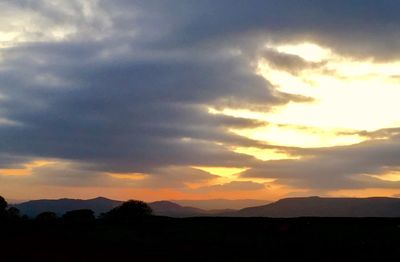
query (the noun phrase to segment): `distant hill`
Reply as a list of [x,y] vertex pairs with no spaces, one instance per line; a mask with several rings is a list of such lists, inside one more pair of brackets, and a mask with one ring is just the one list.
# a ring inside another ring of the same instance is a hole
[[[181,205],[170,201],[158,201],[149,203],[155,215],[175,217],[216,216],[245,217],[302,217],[306,216],[313,217],[400,217],[400,198],[375,197],[371,198],[334,198],[306,197],[304,198],[286,198],[270,204],[246,208],[239,210],[224,209],[210,210]],[[22,214],[26,214],[32,218],[43,212],[47,211],[51,211],[61,215],[68,211],[79,209],[90,209],[94,211],[96,215],[106,212],[121,204],[122,201],[113,200],[101,197],[87,200],[73,199],[45,200],[38,200],[30,201],[14,205],[20,210]]]
[[[75,199],[42,200],[35,200],[13,205],[19,209],[23,215],[25,214],[31,217],[35,217],[40,213],[48,211],[54,212],[59,215],[62,215],[68,211],[80,209],[90,209],[94,211],[96,215],[106,212],[119,205],[122,204],[122,201],[113,200],[101,197],[87,200]],[[219,211],[208,211],[191,207],[185,207],[169,201],[158,201],[156,202],[148,203],[153,210],[154,214],[163,216],[180,217],[203,216],[209,214],[227,212],[223,210]]]
[[304,198],[287,198],[267,205],[255,207],[245,208],[235,212],[226,213],[227,216],[250,217],[302,217],[306,216],[313,217],[400,217],[400,199],[398,198],[375,197],[369,198],[332,198],[310,197],[306,197]]
[[192,207],[185,207],[170,201],[157,201],[155,202],[149,203],[150,207],[152,208],[154,213],[157,215],[176,217],[182,217],[201,216],[206,215],[208,211]]
[[225,199],[210,199],[208,200],[170,200],[173,202],[183,206],[188,206],[195,207],[200,209],[209,210],[234,209],[236,210],[249,207],[265,205],[271,203],[271,201],[264,200],[246,199],[239,199],[235,200]]
[[43,212],[49,211],[54,212],[59,215],[63,215],[65,212],[73,210],[82,209],[90,209],[94,211],[96,215],[106,212],[119,205],[123,202],[100,197],[92,199],[87,200],[75,199],[70,199],[44,200],[35,200],[29,201],[14,205],[16,207],[20,210],[22,214],[26,214],[30,217],[35,217],[39,214]]

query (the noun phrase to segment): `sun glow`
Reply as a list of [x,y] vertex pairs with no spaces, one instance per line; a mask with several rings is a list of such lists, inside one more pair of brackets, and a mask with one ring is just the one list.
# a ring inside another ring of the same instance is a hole
[[233,151],[238,153],[250,155],[255,157],[258,159],[265,161],[273,160],[288,159],[298,159],[301,157],[299,156],[291,155],[285,152],[277,150],[278,149],[264,149],[252,147],[238,147],[233,150]]
[[[357,144],[370,138],[360,135],[361,131],[373,131],[385,128],[391,128],[400,126],[400,108],[398,104],[400,76],[400,61],[387,63],[376,63],[368,59],[360,60],[349,59],[334,53],[329,49],[310,43],[303,43],[295,45],[266,46],[282,54],[296,55],[309,62],[321,62],[316,65],[302,69],[295,73],[273,67],[266,58],[262,58],[258,63],[258,73],[272,84],[278,91],[310,98],[308,102],[291,102],[285,105],[275,107],[268,112],[257,112],[246,109],[231,109],[227,108],[222,110],[210,109],[210,113],[227,115],[264,121],[266,126],[249,129],[232,129],[231,131],[239,135],[266,142],[273,145],[303,147],[326,147]],[[253,155],[261,159],[269,160],[270,152],[265,152],[265,157],[259,152],[248,150]],[[288,156],[284,154],[270,159],[285,158]]]
[[280,91],[298,95],[308,96],[314,99],[314,102],[308,103],[289,103],[288,105],[278,108],[265,118],[275,123],[286,124],[290,124],[328,128],[337,128],[359,130],[367,130],[371,131],[383,128],[396,127],[400,125],[400,109],[398,106],[398,97],[400,97],[400,90],[398,87],[399,80],[391,77],[376,76],[368,74],[363,77],[353,78],[339,78],[343,75],[336,76],[331,74],[325,75],[321,72],[305,72],[295,79],[301,84],[297,85],[289,78],[280,78],[274,77],[274,71],[269,68],[268,64],[264,63],[260,65],[260,71],[263,76],[273,82]]
[[[210,186],[214,185],[227,183],[235,181],[248,181],[248,179],[240,177],[240,173],[245,171],[249,168],[243,168],[221,167],[202,167],[196,166],[195,168],[209,173],[218,176],[217,178],[205,182],[197,183],[189,183],[188,186],[194,189],[205,186]],[[251,181],[258,183],[270,183],[276,181],[272,178],[252,178]],[[252,155],[258,153],[255,151],[251,151],[251,149],[245,148],[238,148],[233,151],[239,152],[239,151],[243,150],[241,153]],[[265,157],[265,152],[264,155]]]
[[385,181],[396,182],[400,182],[400,172],[392,171],[390,172],[385,174],[377,175],[371,175],[371,176]]
[[195,166],[197,167],[192,167],[209,173],[212,174],[224,177],[228,177],[229,178],[236,174],[237,174],[246,170],[248,168],[241,168],[223,167],[203,167]]
[[141,180],[145,179],[146,175],[141,173],[126,173],[122,174],[116,173],[109,173],[109,176],[116,179],[120,179],[135,180]]
[[330,57],[331,55],[331,50],[312,43],[307,42],[305,43],[295,44],[273,45],[267,45],[268,48],[276,49],[278,52],[286,54],[294,55],[298,56],[307,61],[314,62],[319,62]]
[[19,33],[17,32],[1,32],[0,30],[0,48],[4,48],[10,46],[10,42],[11,43],[18,37]]
[[[358,143],[364,140],[360,135],[341,135],[337,132],[333,130],[326,130],[315,128],[307,128],[303,129],[295,126],[286,126],[273,125],[264,127],[252,129],[232,129],[231,132],[257,140],[263,141],[273,145],[287,146],[292,147],[315,148],[322,147],[326,147],[342,145],[349,145]],[[280,158],[272,158],[276,160]],[[266,157],[268,160],[268,153]]]

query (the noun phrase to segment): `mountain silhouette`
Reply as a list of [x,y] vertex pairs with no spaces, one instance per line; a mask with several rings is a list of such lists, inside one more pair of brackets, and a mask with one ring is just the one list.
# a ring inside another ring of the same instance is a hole
[[332,198],[310,197],[306,197],[302,198],[290,198],[282,199],[276,202],[267,205],[254,207],[245,208],[238,211],[224,214],[227,216],[250,217],[400,217],[400,199],[398,198],[379,197],[365,198]]
[[185,206],[195,207],[200,209],[209,210],[217,210],[230,209],[237,210],[249,207],[265,205],[271,203],[271,201],[264,200],[250,199],[209,199],[205,200],[169,200],[180,205]]
[[[212,210],[208,210],[187,206],[180,205],[171,201],[159,201],[148,203],[153,210],[153,214],[161,216],[180,217],[213,216],[246,217],[348,217],[400,217],[400,198],[377,197],[367,198],[333,198],[311,197],[302,197],[298,198],[286,198],[266,205],[250,207],[237,210],[224,209]],[[93,210],[96,216],[109,211],[113,208],[122,204],[122,201],[108,199],[103,197],[86,200],[74,199],[42,200],[35,200],[13,205],[21,211],[21,214],[25,214],[31,217],[35,217],[41,213],[50,211],[56,213],[59,217],[69,211],[83,209],[89,209]]]
[[[113,200],[102,197],[86,200],[76,199],[72,199],[42,200],[34,200],[14,205],[13,206],[19,209],[22,214],[26,214],[30,217],[35,217],[44,212],[53,212],[60,216],[68,212],[73,210],[88,209],[93,210],[96,216],[109,211],[115,207],[121,205],[124,201]],[[180,217],[203,216],[209,214],[227,212],[223,210],[219,211],[208,211],[191,207],[185,207],[169,201],[155,201],[157,202],[148,203],[155,215],[176,217]]]
[[205,215],[209,212],[208,211],[197,208],[191,207],[185,207],[170,201],[158,201],[150,203],[149,204],[151,208],[152,208],[154,213],[158,215],[176,217],[184,217],[197,216],[201,216]]
[[34,200],[25,202],[18,204],[12,205],[19,209],[22,214],[26,214],[30,217],[35,217],[39,214],[46,212],[53,212],[60,216],[64,214],[69,211],[76,210],[85,209],[89,209],[93,210],[96,215],[106,212],[119,205],[122,204],[122,201],[113,200],[102,197],[98,197],[96,198],[87,200],[75,199],[68,199],[66,198],[54,200]]

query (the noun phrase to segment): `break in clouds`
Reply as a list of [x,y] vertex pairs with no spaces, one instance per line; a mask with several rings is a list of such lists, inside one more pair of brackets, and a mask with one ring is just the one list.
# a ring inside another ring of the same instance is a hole
[[[230,129],[251,128],[268,125],[265,121],[209,113],[209,108],[255,109],[266,113],[275,106],[288,104],[292,101],[310,103],[313,99],[280,92],[267,80],[256,72],[257,60],[266,59],[274,66],[295,74],[299,70],[322,65],[308,62],[297,56],[283,54],[268,48],[266,44],[310,42],[329,48],[338,54],[354,59],[370,58],[376,61],[389,61],[398,59],[400,52],[398,26],[400,22],[398,1],[370,1],[366,0],[338,1],[313,0],[257,1],[108,1],[96,0],[76,1],[15,0],[0,2],[0,170],[21,168],[32,162],[42,159],[51,160],[61,164],[33,168],[31,174],[25,177],[1,176],[2,184],[41,184],[69,186],[125,186],[135,188],[185,188],[187,183],[212,182],[216,175],[193,168],[197,166],[248,168],[233,181],[199,187],[196,191],[219,190],[269,190],[263,183],[251,182],[255,178],[274,178],[274,183],[309,189],[396,188],[399,183],[380,180],[378,175],[400,167],[399,139],[397,133],[390,131],[385,139],[371,139],[356,145],[315,149],[284,147],[253,140],[233,133]],[[233,152],[234,147],[274,148],[302,157],[299,159],[263,161],[250,155]],[[127,179],[115,179],[107,174],[127,175]],[[129,179],[129,174],[143,174],[143,179]]]

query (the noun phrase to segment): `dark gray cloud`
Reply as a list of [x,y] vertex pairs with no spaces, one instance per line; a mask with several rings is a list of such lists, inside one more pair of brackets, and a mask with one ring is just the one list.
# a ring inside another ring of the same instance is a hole
[[[16,48],[19,52],[15,59],[13,54],[5,63],[9,69],[0,73],[4,86],[1,90],[6,97],[0,104],[5,109],[4,117],[21,124],[13,126],[3,126],[0,131],[3,138],[0,143],[2,150],[18,155],[31,155],[43,157],[57,157],[77,160],[98,162],[102,165],[107,162],[114,163],[118,170],[125,168],[129,171],[143,171],[141,167],[155,167],[161,165],[179,165],[183,164],[210,165],[242,165],[252,159],[229,151],[213,142],[240,143],[249,143],[249,140],[227,133],[227,128],[234,127],[255,126],[260,124],[254,121],[223,116],[209,115],[205,106],[216,104],[259,104],[263,106],[280,101],[268,91],[268,84],[249,70],[244,63],[236,60],[218,61],[198,61],[193,57],[189,62],[136,60],[134,57],[107,60],[95,59],[81,60],[81,51],[78,46],[68,49],[66,54],[51,45],[46,48],[41,44],[39,48],[27,46]],[[34,57],[23,64],[17,61],[28,51]],[[74,60],[65,64],[53,60],[53,56],[62,61]],[[54,80],[41,82],[42,75],[45,80],[49,78]],[[127,168],[135,165],[134,170]]]
[[266,49],[261,52],[258,56],[263,58],[273,67],[278,69],[283,70],[292,74],[296,74],[301,71],[306,69],[310,69],[322,67],[324,64],[324,62],[310,62],[306,61],[299,56],[281,53],[272,49]]
[[[264,50],[266,42],[298,41],[309,40],[329,47],[343,54],[380,59],[393,59],[399,56],[398,11],[400,5],[398,1],[353,0],[349,1],[304,0],[268,1],[255,0],[247,1],[226,0],[214,1],[125,1],[48,1],[18,0],[2,2],[0,12],[19,21],[32,21],[22,27],[11,23],[2,23],[1,30],[26,30],[18,45],[0,50],[0,168],[14,166],[38,158],[55,158],[74,162],[81,170],[71,177],[81,178],[90,174],[98,179],[105,172],[147,172],[159,179],[148,184],[166,183],[169,177],[172,185],[181,186],[186,180],[179,181],[180,175],[168,175],[160,170],[193,166],[255,166],[243,175],[275,177],[293,183],[304,183],[312,187],[353,187],[384,183],[357,175],[365,172],[378,173],[384,168],[397,166],[397,139],[362,144],[358,146],[315,151],[291,149],[313,157],[297,160],[273,161],[264,163],[249,156],[230,151],[227,146],[269,146],[229,133],[229,128],[252,127],[263,124],[256,121],[208,114],[207,107],[240,107],[267,110],[273,105],[284,104],[290,101],[309,101],[304,98],[277,92],[270,83],[255,73],[254,59],[264,57],[276,66],[296,71],[301,67],[315,66],[294,56],[281,55]],[[197,176],[189,175],[186,181],[197,181]],[[62,173],[59,177],[61,185],[65,177]],[[211,179],[210,174],[203,174],[205,179]]]
[[32,158],[15,155],[11,155],[3,153],[1,153],[0,156],[0,169],[4,169],[6,168],[10,169],[23,168],[23,163],[25,163],[33,160]]
[[[210,115],[207,111],[207,106],[256,106],[267,108],[272,105],[289,101],[287,97],[272,90],[268,82],[254,73],[247,57],[227,53],[220,47],[193,50],[189,48],[175,49],[167,46],[143,45],[146,33],[135,36],[124,35],[124,30],[132,21],[131,16],[137,10],[132,7],[126,15],[126,20],[112,19],[112,30],[104,33],[107,37],[99,41],[93,37],[78,34],[62,41],[34,41],[6,49],[3,55],[0,74],[1,83],[0,91],[4,99],[0,100],[1,117],[18,124],[0,126],[0,151],[10,155],[71,160],[82,164],[82,168],[100,172],[156,172],[160,167],[197,165],[218,166],[245,166],[257,161],[252,157],[232,152],[224,146],[251,144],[255,142],[228,132],[229,128],[250,127],[262,124],[255,121],[225,116]],[[36,6],[33,2],[19,1],[20,7],[38,13],[49,14],[55,9],[42,2]],[[74,16],[55,13],[47,18],[62,23],[71,20],[75,24]],[[153,30],[152,21],[142,21],[141,29]],[[71,10],[80,20],[81,14],[73,5]],[[149,36],[148,42],[158,43]],[[110,7],[110,18],[115,15]]]
[[10,188],[21,186],[36,187],[40,186],[59,187],[89,187],[110,188],[114,187],[135,189],[142,188],[150,188],[154,189],[163,188],[182,190],[186,188],[188,183],[205,183],[219,177],[204,171],[189,167],[165,167],[153,169],[151,174],[112,174],[104,172],[97,172],[89,169],[85,169],[82,165],[74,162],[58,161],[54,161],[45,165],[32,167],[28,175],[3,175],[0,169],[0,181],[2,186],[6,185]]
[[278,42],[283,41],[312,41],[330,47],[343,54],[360,57],[372,57],[378,59],[393,59],[399,56],[399,35],[397,26],[400,20],[396,10],[400,7],[400,3],[395,0],[376,1],[372,0],[344,0],[336,1],[314,0],[295,0],[273,1],[253,0],[244,2],[239,0],[205,1],[180,1],[164,3],[160,5],[158,1],[151,1],[150,5],[144,4],[144,10],[162,10],[167,18],[174,17],[173,21],[179,24],[174,31],[176,37],[166,39],[172,45],[195,45],[207,43],[224,43],[240,38],[251,48],[264,44],[265,40]]

